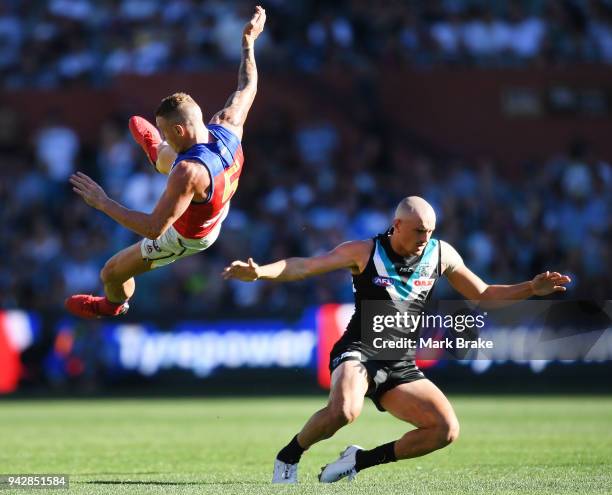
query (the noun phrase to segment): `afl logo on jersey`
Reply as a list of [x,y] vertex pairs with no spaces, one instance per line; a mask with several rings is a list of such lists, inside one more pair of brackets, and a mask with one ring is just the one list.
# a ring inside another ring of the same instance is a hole
[[377,276],[372,279],[373,283],[378,286],[383,287],[388,287],[393,285],[393,279],[387,277]]

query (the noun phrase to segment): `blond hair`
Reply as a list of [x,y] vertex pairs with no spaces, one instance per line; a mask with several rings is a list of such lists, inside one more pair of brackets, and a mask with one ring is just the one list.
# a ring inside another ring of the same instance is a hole
[[197,104],[189,94],[181,92],[178,92],[163,98],[155,113],[156,117],[162,117],[169,120],[178,121],[184,121],[188,118],[189,110],[194,106],[199,108]]

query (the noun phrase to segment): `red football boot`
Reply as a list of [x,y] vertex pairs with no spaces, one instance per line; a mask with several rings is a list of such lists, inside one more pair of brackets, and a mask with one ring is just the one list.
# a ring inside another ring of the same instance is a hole
[[91,319],[100,318],[104,316],[116,316],[124,314],[128,311],[129,305],[127,301],[123,303],[112,303],[105,297],[99,297],[88,295],[73,295],[66,299],[64,304],[67,311],[76,316],[87,319]]
[[139,116],[132,116],[129,120],[129,128],[133,138],[142,148],[153,166],[156,166],[158,154],[157,149],[162,140],[157,128],[145,119]]

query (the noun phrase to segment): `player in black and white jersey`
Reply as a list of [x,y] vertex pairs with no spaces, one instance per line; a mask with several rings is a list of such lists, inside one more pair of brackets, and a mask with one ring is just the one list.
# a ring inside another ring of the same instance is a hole
[[445,276],[456,291],[469,300],[519,300],[566,290],[564,285],[570,282],[570,278],[557,272],[545,272],[528,281],[512,285],[488,285],[466,267],[457,251],[449,244],[431,237],[436,225],[435,211],[424,199],[412,196],[403,200],[398,204],[390,231],[368,240],[345,242],[326,254],[308,258],[290,258],[259,267],[251,258],[248,262],[236,261],[225,269],[224,277],[246,281],[263,280],[286,281],[298,280],[340,269],[348,269],[352,272],[356,306],[354,315],[345,333],[334,346],[330,357],[331,387],[328,404],[312,416],[297,435],[278,453],[274,468],[273,483],[297,483],[297,466],[303,452],[319,441],[329,438],[339,429],[355,420],[361,412],[365,396],[369,396],[378,408],[417,427],[396,440],[367,451],[353,444],[346,448],[338,459],[324,467],[319,477],[321,482],[334,482],[345,477],[354,478],[358,472],[371,466],[424,455],[450,444],[459,435],[459,424],[452,406],[444,395],[417,367],[413,357],[400,361],[384,361],[368,359],[368,347],[361,341],[360,322],[360,302],[366,300],[411,301],[416,309],[426,302],[440,276]]

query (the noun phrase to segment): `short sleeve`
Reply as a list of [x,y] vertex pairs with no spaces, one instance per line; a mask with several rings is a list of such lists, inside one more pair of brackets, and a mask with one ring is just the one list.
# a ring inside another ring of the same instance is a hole
[[443,274],[447,274],[452,273],[455,269],[464,264],[463,259],[453,246],[448,243],[444,241],[440,241],[441,245],[440,247],[441,251],[441,268]]
[[234,149],[240,144],[240,140],[236,134],[226,127],[220,124],[210,124],[206,127],[212,132],[216,139],[220,140],[224,145],[230,149]]

